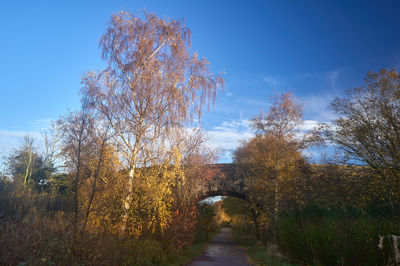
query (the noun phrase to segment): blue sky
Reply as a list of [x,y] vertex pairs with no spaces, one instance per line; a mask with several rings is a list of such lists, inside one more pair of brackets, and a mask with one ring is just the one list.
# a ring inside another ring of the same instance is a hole
[[226,88],[218,96],[214,108],[203,116],[202,121],[210,136],[210,145],[227,150],[221,157],[221,161],[229,161],[229,150],[234,149],[240,139],[251,136],[246,121],[268,107],[270,97],[277,93],[288,91],[295,93],[305,104],[305,119],[311,124],[317,121],[329,121],[333,116],[326,107],[335,96],[340,96],[345,89],[360,86],[367,71],[388,68],[400,69],[400,1],[208,1],[46,1],[33,1],[10,1],[2,4],[0,11],[1,38],[0,45],[0,92],[0,153],[7,153],[26,134],[37,136],[48,126],[50,121],[79,106],[80,77],[85,71],[100,70],[103,66],[99,55],[98,42],[112,13],[123,9],[136,13],[144,8],[159,15],[174,18],[183,18],[192,32],[192,47],[209,60],[214,71],[225,71]]

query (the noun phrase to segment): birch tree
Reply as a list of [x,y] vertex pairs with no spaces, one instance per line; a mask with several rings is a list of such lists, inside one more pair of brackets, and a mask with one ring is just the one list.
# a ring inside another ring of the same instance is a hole
[[272,100],[272,104],[268,112],[261,112],[260,115],[252,119],[252,125],[258,134],[267,135],[271,135],[288,139],[293,140],[293,139],[298,131],[300,126],[303,122],[302,116],[303,111],[303,107],[301,103],[297,100],[293,94],[289,93],[283,93],[279,96],[275,96]]
[[125,231],[132,200],[132,192],[135,185],[135,175],[140,175],[140,168],[154,164],[157,160],[156,150],[174,129],[181,127],[187,122],[194,118],[200,118],[204,106],[214,101],[218,88],[223,87],[223,80],[219,74],[213,74],[209,69],[207,60],[199,57],[197,53],[192,51],[190,47],[190,30],[184,26],[183,21],[166,18],[162,19],[151,13],[144,12],[136,16],[128,12],[122,11],[113,15],[107,28],[100,41],[101,54],[108,66],[99,73],[93,72],[87,73],[82,79],[83,87],[82,92],[91,102],[91,106],[100,113],[102,117],[109,125],[117,143],[126,167],[129,171],[127,182],[127,192],[122,204],[125,210],[122,230]]

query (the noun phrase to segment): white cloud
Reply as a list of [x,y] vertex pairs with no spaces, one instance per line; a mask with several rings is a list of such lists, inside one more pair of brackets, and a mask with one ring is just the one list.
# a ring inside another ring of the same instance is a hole
[[[223,121],[220,125],[216,126],[211,129],[206,131],[209,138],[207,145],[212,148],[218,150],[220,157],[219,162],[231,162],[232,156],[233,151],[237,148],[241,141],[247,140],[254,137],[249,120],[242,119],[240,120]],[[303,124],[299,128],[298,136],[301,137],[307,132],[316,128],[321,121],[313,120],[305,120]],[[315,148],[307,149],[304,153],[305,156],[314,160],[319,161],[323,154],[326,150],[326,148],[317,147],[319,148]],[[329,122],[326,123],[330,124]],[[326,146],[329,147],[330,145]]]
[[336,130],[336,126],[331,122],[327,121],[307,120],[304,120],[302,125],[299,126],[298,129],[300,132],[300,134],[302,134],[315,129],[321,124],[327,125],[327,126],[331,128],[329,129]]
[[220,126],[216,126],[209,130],[207,132],[209,139],[208,144],[211,148],[216,149],[220,152],[220,162],[230,162],[231,160],[232,153],[237,147],[241,141],[253,137],[251,130],[250,124],[248,120],[232,120],[230,121],[224,121]]
[[[223,121],[220,125],[216,126],[209,130],[207,130],[207,134],[209,138],[207,145],[216,150],[220,153],[220,162],[230,162],[232,159],[232,155],[233,151],[237,148],[241,141],[247,140],[254,137],[249,120],[242,119],[240,120]],[[305,131],[311,130],[318,125],[318,121],[312,120],[306,120],[303,125],[299,128],[300,130],[299,134],[302,135]]]
[[300,126],[300,130],[301,130],[305,131],[314,129],[318,124],[319,122],[315,120],[304,120],[303,124]]

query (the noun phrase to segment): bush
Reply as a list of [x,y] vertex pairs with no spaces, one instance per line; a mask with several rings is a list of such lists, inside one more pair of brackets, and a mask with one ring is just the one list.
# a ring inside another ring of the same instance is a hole
[[52,216],[58,212],[68,212],[73,210],[73,203],[71,198],[66,195],[43,193],[38,193],[34,192],[30,189],[25,189],[21,184],[14,182],[0,181],[0,219],[22,218],[28,216],[36,215],[43,216],[43,215]]

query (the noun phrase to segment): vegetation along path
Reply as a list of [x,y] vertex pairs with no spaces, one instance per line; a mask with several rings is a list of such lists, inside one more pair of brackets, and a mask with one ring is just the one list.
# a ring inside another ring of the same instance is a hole
[[248,260],[242,248],[237,244],[233,240],[231,231],[227,228],[222,228],[221,233],[214,237],[203,253],[201,254],[190,263],[189,262],[188,266],[218,265],[251,265]]

